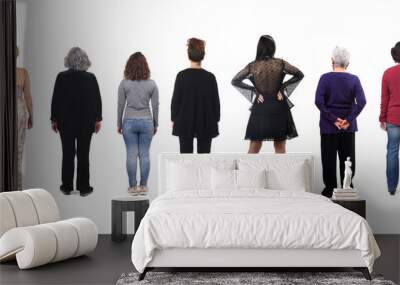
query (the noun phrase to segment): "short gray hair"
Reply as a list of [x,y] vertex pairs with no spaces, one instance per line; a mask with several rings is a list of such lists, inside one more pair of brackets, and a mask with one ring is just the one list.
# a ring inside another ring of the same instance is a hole
[[350,59],[350,53],[347,49],[340,47],[336,46],[338,47],[335,47],[332,53],[332,57],[333,65],[336,67],[340,67],[345,68],[349,65]]
[[84,50],[78,47],[74,47],[69,50],[69,51],[67,55],[64,59],[64,64],[66,68],[85,71],[88,70],[91,65],[91,63],[87,54]]

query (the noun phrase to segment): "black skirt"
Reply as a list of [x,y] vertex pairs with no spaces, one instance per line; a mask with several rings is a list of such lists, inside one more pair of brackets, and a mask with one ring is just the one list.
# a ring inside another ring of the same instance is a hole
[[245,139],[255,141],[283,141],[297,137],[298,135],[290,110],[287,100],[278,100],[276,96],[264,96],[264,103],[259,103],[255,102],[252,107],[251,112],[246,131]]

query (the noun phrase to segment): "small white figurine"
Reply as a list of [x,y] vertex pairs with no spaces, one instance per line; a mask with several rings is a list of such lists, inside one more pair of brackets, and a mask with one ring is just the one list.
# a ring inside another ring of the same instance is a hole
[[352,189],[351,185],[352,181],[352,171],[351,169],[352,163],[349,156],[348,158],[347,156],[347,160],[344,162],[345,166],[344,176],[343,185],[343,189]]

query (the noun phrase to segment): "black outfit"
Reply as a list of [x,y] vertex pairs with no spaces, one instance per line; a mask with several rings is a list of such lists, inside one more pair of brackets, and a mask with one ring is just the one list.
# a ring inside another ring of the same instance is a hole
[[[180,153],[193,153],[194,151],[193,146],[194,138],[191,138],[179,137],[180,147]],[[210,153],[211,149],[211,144],[212,140],[211,138],[207,138],[203,139],[199,138],[197,140],[197,153],[201,154],[202,153]]]
[[220,119],[220,104],[217,84],[215,76],[211,73],[203,69],[188,68],[178,73],[175,83],[174,91],[171,104],[171,121],[174,122],[172,134],[180,137],[181,152],[189,153],[193,152],[193,138],[197,138],[198,142],[198,153],[209,153],[211,146],[211,139],[219,135],[218,127],[218,123]]
[[344,177],[344,173],[345,167],[344,163],[349,156],[353,164],[351,165],[352,172],[353,177],[355,173],[355,132],[342,132],[344,133],[332,134],[321,134],[321,154],[323,174],[323,181],[325,185],[325,188],[322,192],[323,195],[330,198],[332,196],[334,188],[337,188],[337,179],[336,175],[337,161],[337,155],[339,155],[340,167],[340,184],[342,185]]
[[91,138],[94,131],[96,122],[102,121],[102,106],[100,92],[98,84],[95,75],[89,72],[70,69],[58,74],[55,84],[51,108],[51,120],[57,123],[61,139],[63,155],[62,162],[62,182],[61,189],[66,195],[73,190],[74,165],[75,155],[77,156],[77,172],[76,189],[80,191],[81,195],[92,190],[89,183],[89,155]]
[[[288,98],[299,83],[303,77],[303,73],[298,69],[281,59],[273,58],[266,58],[264,59],[255,61],[250,63],[233,78],[232,83],[252,104],[251,113],[247,126],[245,138],[254,141],[263,141],[267,140],[280,141],[293,138],[298,136],[297,132],[290,110],[293,105]],[[264,103],[257,103],[258,95],[262,95],[264,99]],[[294,75],[288,81],[282,82],[287,74]],[[284,100],[278,100],[278,92],[285,96]],[[247,79],[251,80],[252,86],[242,82]]]

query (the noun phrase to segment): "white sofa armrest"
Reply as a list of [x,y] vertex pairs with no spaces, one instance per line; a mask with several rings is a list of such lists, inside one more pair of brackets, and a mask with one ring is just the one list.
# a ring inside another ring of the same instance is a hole
[[51,262],[57,250],[57,241],[52,230],[42,225],[35,225],[37,226],[21,227],[12,229],[6,232],[0,239],[0,261],[16,258],[20,269],[26,269],[42,265]]
[[96,226],[91,220],[84,218],[76,218],[67,220],[51,223],[32,226],[15,228],[8,231],[0,238],[0,261],[10,260],[16,257],[18,265],[20,269],[26,269],[36,267],[47,263],[54,262],[86,254],[95,249],[98,239],[98,234]]

